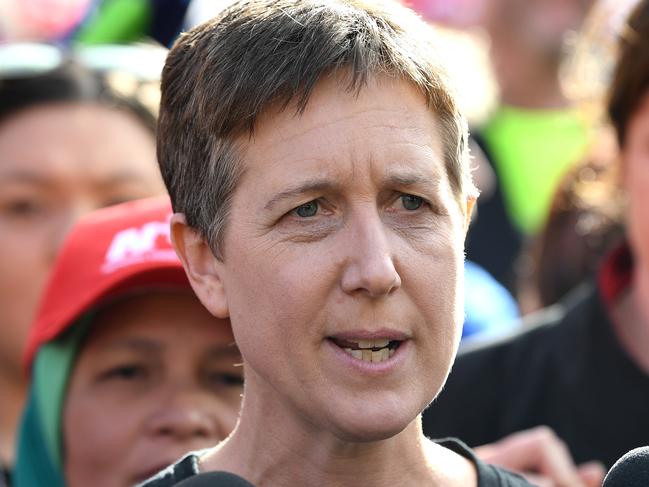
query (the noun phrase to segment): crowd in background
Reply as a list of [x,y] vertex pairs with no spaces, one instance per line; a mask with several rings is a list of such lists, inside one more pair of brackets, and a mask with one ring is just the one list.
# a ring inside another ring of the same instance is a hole
[[[142,481],[189,451],[205,448],[226,437],[235,423],[242,385],[241,360],[226,321],[213,319],[194,297],[178,260],[170,252],[168,219],[171,212],[156,163],[155,134],[160,74],[166,53],[179,33],[215,15],[228,1],[0,0],[0,399],[0,484],[29,487],[48,477],[51,485],[131,485]],[[475,183],[480,192],[466,241],[464,350],[446,389],[423,417],[428,436],[458,436],[474,447],[495,443],[516,432],[547,425],[568,448],[577,464],[595,461],[607,468],[627,450],[649,443],[649,423],[638,420],[649,397],[649,360],[642,346],[649,335],[649,296],[643,275],[649,240],[643,195],[649,193],[649,178],[635,165],[649,165],[645,129],[635,114],[645,114],[649,58],[637,45],[649,38],[647,2],[610,0],[413,0],[406,2],[436,27],[436,41],[469,119]],[[119,264],[127,269],[103,283],[100,270],[110,252],[147,259]],[[615,70],[620,43],[634,55],[623,74]],[[629,409],[602,405],[607,390],[634,406]],[[533,475],[550,473],[505,461],[504,465]],[[132,421],[123,421],[124,404],[138,404]],[[597,486],[597,475],[584,471],[578,482]],[[636,4],[644,6],[633,27],[626,20]],[[580,331],[571,333],[570,316],[581,317]],[[101,208],[150,197],[147,201],[95,212]],[[100,484],[97,476],[119,478],[117,483]],[[594,403],[601,412],[590,417],[586,412]],[[123,237],[124,249],[110,247]],[[600,435],[592,432],[593,423],[601,424]],[[146,360],[133,351],[146,350]]]

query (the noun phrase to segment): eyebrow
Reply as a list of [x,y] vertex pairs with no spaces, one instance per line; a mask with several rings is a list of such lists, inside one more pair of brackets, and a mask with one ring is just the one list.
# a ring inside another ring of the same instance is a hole
[[[333,182],[325,178],[315,178],[304,181],[293,187],[274,195],[265,205],[265,209],[270,210],[278,203],[284,200],[291,199],[307,193],[336,190],[337,186]],[[407,187],[422,186],[428,189],[433,190],[437,188],[439,181],[434,175],[427,175],[419,171],[388,171],[387,175],[383,179],[383,185],[399,187]]]
[[[0,184],[23,183],[45,186],[49,185],[51,182],[50,178],[38,171],[29,171],[22,169],[12,170],[5,173],[0,173]],[[123,170],[117,173],[111,174],[105,178],[98,181],[98,186],[104,188],[123,183],[141,183],[142,177],[137,171]]]
[[147,339],[134,337],[136,338],[130,338],[115,340],[111,342],[104,347],[103,348],[110,351],[120,349],[125,349],[149,354],[158,352],[163,349],[163,345],[161,343]]
[[[159,342],[145,338],[132,337],[113,341],[103,348],[108,351],[112,351],[120,349],[149,354],[159,353],[164,350],[165,346]],[[205,354],[208,359],[217,359],[225,357],[237,357],[241,355],[234,342],[226,345],[220,345],[209,348]]]
[[409,187],[418,186],[424,186],[432,189],[438,185],[439,181],[434,175],[426,175],[418,171],[406,172],[408,173],[398,172],[389,172],[384,179],[384,182],[391,186]]
[[293,187],[274,195],[265,205],[265,209],[270,210],[278,203],[284,200],[291,199],[306,193],[324,191],[333,189],[335,186],[330,180],[323,178],[316,178],[304,181]]
[[37,171],[28,171],[18,169],[20,170],[11,170],[5,173],[0,173],[0,184],[7,184],[16,182],[21,183],[28,183],[40,185],[47,185],[47,178]]

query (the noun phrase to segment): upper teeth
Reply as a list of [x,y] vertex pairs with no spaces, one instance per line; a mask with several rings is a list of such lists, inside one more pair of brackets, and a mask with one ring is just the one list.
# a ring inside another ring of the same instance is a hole
[[374,340],[359,340],[357,341],[353,340],[350,341],[358,344],[358,348],[365,349],[378,348],[382,348],[387,347],[390,341],[386,339],[378,339]]
[[357,350],[348,348],[344,348],[344,351],[358,360],[362,360],[368,362],[381,362],[387,360],[394,355],[395,351],[387,348],[382,348],[378,351],[366,350]]

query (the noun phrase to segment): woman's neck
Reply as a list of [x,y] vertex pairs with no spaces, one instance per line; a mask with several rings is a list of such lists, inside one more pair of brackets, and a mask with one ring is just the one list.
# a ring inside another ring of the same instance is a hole
[[12,466],[14,459],[14,453],[17,427],[24,403],[26,392],[26,383],[21,379],[0,369],[0,396],[2,399],[0,409],[0,464]]
[[629,292],[620,299],[613,310],[613,320],[617,335],[623,347],[638,367],[642,369],[645,373],[649,374],[649,274],[641,271],[640,266],[636,266]]
[[476,472],[472,463],[460,456],[428,440],[423,436],[420,417],[415,418],[403,431],[387,439],[376,441],[355,442],[341,440],[329,431],[323,431],[287,409],[261,406],[261,401],[249,401],[245,397],[239,422],[231,436],[207,455],[201,459],[202,471],[222,470],[237,474],[259,487],[270,487],[290,485],[310,486],[347,486],[356,483],[375,486],[418,486],[423,485],[438,486],[469,486],[477,484]]

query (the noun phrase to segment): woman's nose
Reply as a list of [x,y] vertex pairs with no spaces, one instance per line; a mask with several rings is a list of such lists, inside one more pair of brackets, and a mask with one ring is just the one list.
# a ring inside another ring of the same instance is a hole
[[166,401],[162,401],[151,416],[150,425],[150,431],[157,436],[165,436],[180,441],[209,440],[209,442],[219,441],[227,437],[234,427],[236,423],[238,412],[231,406],[201,391],[178,390],[168,397]]
[[347,259],[347,264],[342,276],[341,286],[346,293],[364,293],[373,298],[384,296],[389,294],[401,286],[401,279],[395,264],[395,256],[390,244],[386,230],[378,214],[372,214],[358,220],[353,231],[349,232],[348,240],[345,244]]

